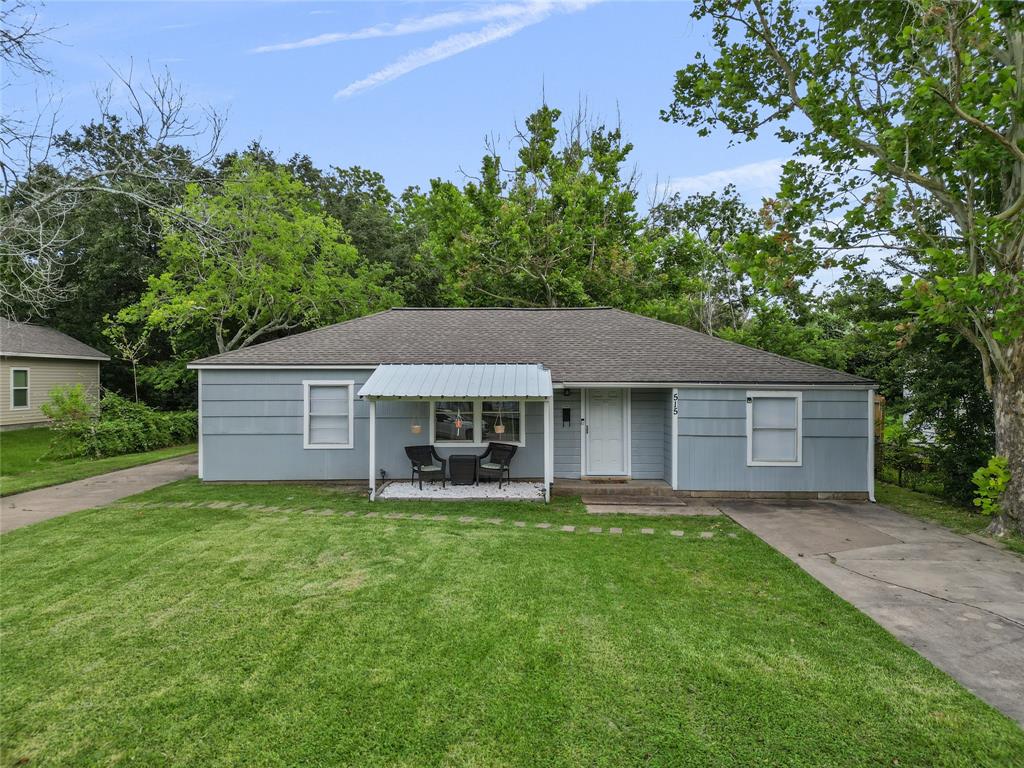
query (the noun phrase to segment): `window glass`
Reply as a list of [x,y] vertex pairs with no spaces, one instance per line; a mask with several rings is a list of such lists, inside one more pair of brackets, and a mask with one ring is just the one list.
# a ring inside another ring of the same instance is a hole
[[349,443],[349,387],[345,385],[310,385],[309,390],[309,422],[308,427],[309,445],[341,445]]
[[12,407],[18,408],[28,406],[28,370],[12,370]]
[[433,403],[434,411],[434,440],[442,442],[474,442],[476,425],[473,423],[474,415],[473,401],[437,401]]
[[483,401],[482,406],[482,442],[502,442],[517,443],[521,442],[522,433],[521,406],[520,401]]

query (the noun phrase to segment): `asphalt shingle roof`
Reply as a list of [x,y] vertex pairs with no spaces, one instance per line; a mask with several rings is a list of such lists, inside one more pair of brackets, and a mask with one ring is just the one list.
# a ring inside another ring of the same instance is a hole
[[211,366],[282,365],[376,365],[382,363],[540,363],[550,368],[554,382],[805,384],[868,384],[870,380],[716,338],[684,327],[610,308],[544,309],[454,309],[398,308],[195,361],[193,365]]
[[106,361],[110,358],[103,353],[63,333],[48,327],[22,323],[0,318],[0,354],[7,356],[32,355],[60,358],[81,358]]

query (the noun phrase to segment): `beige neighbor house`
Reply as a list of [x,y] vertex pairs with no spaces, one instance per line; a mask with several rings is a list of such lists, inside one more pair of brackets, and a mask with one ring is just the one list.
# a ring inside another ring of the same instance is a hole
[[0,431],[40,425],[47,421],[39,407],[48,400],[49,394],[55,387],[82,384],[91,398],[99,401],[99,363],[110,360],[107,355],[63,333],[47,327],[15,322],[0,318]]

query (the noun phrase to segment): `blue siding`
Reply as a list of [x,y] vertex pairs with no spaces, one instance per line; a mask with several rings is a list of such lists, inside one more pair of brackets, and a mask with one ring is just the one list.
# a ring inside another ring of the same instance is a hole
[[[572,389],[567,396],[562,389],[554,392],[554,428],[553,432],[554,478],[578,479],[581,475],[581,389]],[[570,408],[570,417],[568,423],[563,423],[563,408]]]
[[665,479],[665,438],[664,438],[666,403],[670,395],[670,390],[662,389],[633,389],[629,391],[631,412],[630,416],[631,428],[630,440],[631,460],[631,477],[638,479]]
[[867,397],[864,390],[803,390],[803,464],[799,467],[747,467],[746,460],[746,389],[679,389],[678,461],[679,489],[699,491],[761,491],[858,492],[867,490]]
[[[352,449],[303,449],[303,380],[354,380],[356,392],[372,371],[366,370],[207,370],[203,371],[202,401],[203,417],[203,474],[205,480],[364,480],[368,479],[369,404],[356,398],[354,405],[354,441]],[[429,439],[429,415],[427,402],[405,401],[379,401],[377,408],[377,468],[385,470],[389,478],[404,478],[409,476],[409,463],[404,452],[405,445],[426,444]],[[529,402],[526,414],[526,445],[519,449],[512,466],[514,477],[543,477],[543,403]],[[480,453],[482,448],[439,448],[443,457],[457,452]],[[410,432],[414,417],[421,423],[422,433],[415,435]]]

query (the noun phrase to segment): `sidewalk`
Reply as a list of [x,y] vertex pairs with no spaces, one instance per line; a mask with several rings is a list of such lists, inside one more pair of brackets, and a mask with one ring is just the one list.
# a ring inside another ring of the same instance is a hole
[[197,476],[197,454],[191,454],[70,482],[0,498],[0,534],[23,526],[86,509],[99,506],[179,480]]

